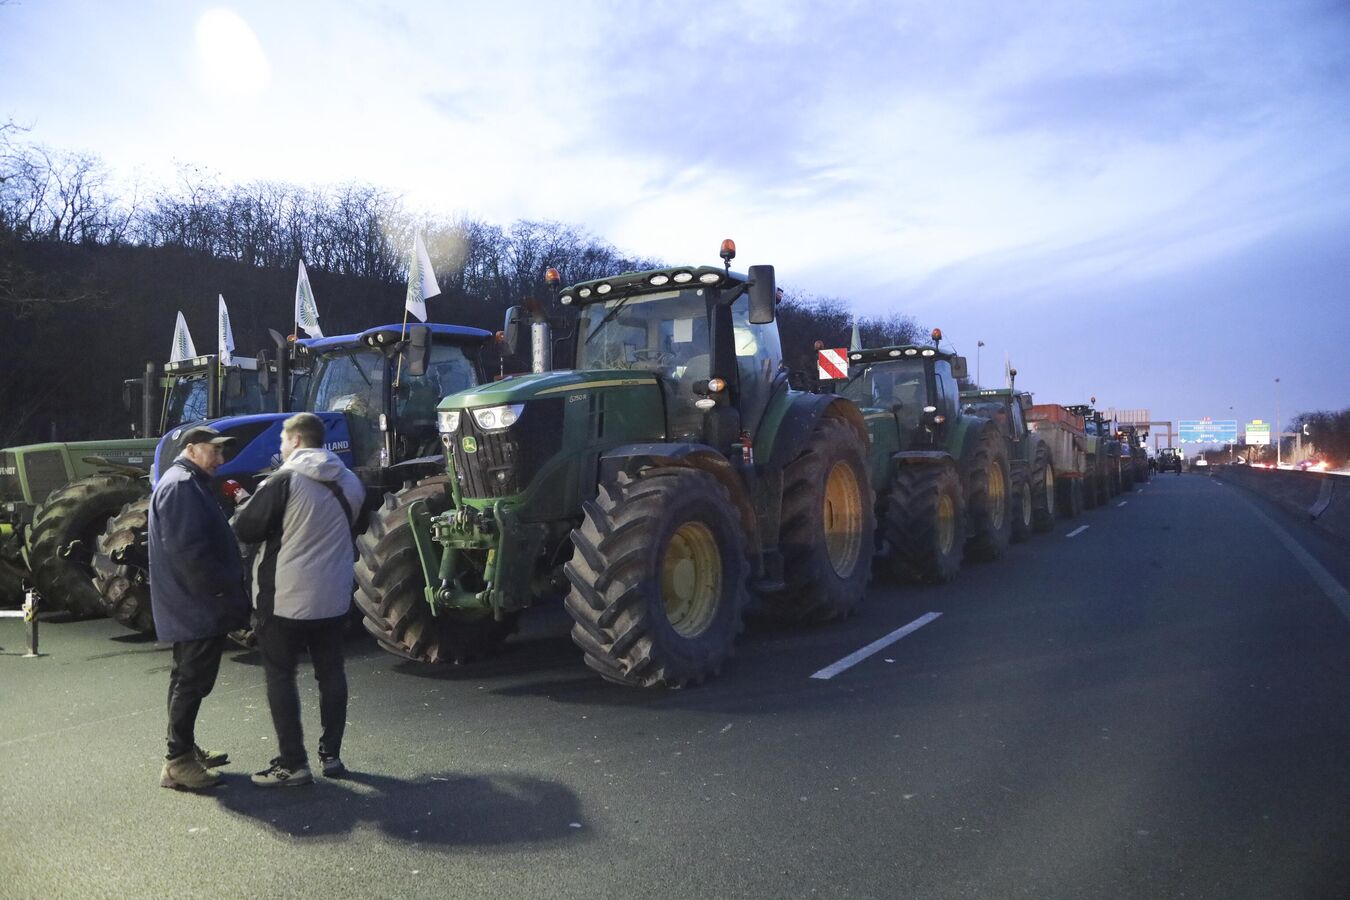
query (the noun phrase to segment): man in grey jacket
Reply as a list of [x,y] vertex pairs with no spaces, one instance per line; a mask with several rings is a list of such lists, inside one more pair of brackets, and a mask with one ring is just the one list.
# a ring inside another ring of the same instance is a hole
[[335,454],[324,448],[324,422],[312,413],[299,413],[284,421],[281,442],[282,465],[239,510],[234,523],[235,533],[244,544],[263,544],[255,558],[253,570],[255,631],[264,663],[268,701],[280,750],[268,769],[255,774],[251,780],[261,786],[290,786],[312,783],[302,732],[296,676],[299,653],[308,650],[318,683],[322,732],[318,749],[325,776],[340,776],[345,770],[340,758],[348,701],[343,655],[344,625],[353,594],[353,531],[363,506],[364,488]]

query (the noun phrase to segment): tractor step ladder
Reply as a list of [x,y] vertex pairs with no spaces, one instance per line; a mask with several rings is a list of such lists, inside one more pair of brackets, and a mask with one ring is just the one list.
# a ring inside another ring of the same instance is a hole
[[27,647],[28,651],[22,658],[37,658],[43,655],[39,651],[39,625],[37,614],[40,599],[40,595],[34,590],[30,589],[25,594],[25,602],[20,610],[0,610],[0,619],[7,618],[22,618],[26,624]]

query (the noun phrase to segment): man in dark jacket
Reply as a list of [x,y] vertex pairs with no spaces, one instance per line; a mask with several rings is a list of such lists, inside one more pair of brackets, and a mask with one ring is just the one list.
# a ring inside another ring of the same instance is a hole
[[210,477],[223,462],[223,447],[233,440],[208,427],[200,425],[186,433],[183,450],[160,478],[151,497],[148,530],[152,611],[158,639],[173,642],[173,660],[168,693],[168,751],[161,775],[161,786],[183,790],[201,790],[219,784],[220,776],[209,769],[228,763],[228,754],[202,750],[195,742],[195,722],[201,703],[215,685],[227,633],[248,624],[249,608],[243,585],[243,569],[239,551],[227,520],[211,489]]
[[325,431],[322,420],[311,413],[299,413],[284,421],[281,443],[282,466],[262,484],[255,495],[239,510],[234,527],[240,542],[264,545],[254,559],[253,577],[257,643],[263,657],[269,704],[280,751],[267,770],[256,773],[251,780],[261,786],[291,786],[312,783],[302,732],[296,675],[299,653],[308,651],[319,687],[321,733],[318,749],[324,774],[333,778],[345,772],[340,753],[346,719],[348,696],[343,657],[343,635],[353,593],[353,531],[364,501],[364,487],[335,454],[323,447]]

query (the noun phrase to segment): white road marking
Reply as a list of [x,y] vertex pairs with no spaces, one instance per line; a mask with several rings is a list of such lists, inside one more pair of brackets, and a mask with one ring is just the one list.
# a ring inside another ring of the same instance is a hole
[[1305,569],[1330,600],[1335,604],[1346,618],[1350,621],[1350,592],[1280,525],[1268,516],[1239,491],[1233,493],[1251,508],[1252,512],[1270,528],[1279,540]]
[[1074,537],[1083,532],[1087,530],[1091,526],[1083,525],[1072,531],[1067,534],[1066,537],[1070,538]]
[[810,679],[827,680],[842,672],[941,616],[941,612],[929,612],[917,619],[811,675]]
[[1122,501],[1117,504],[1118,507],[1122,507],[1126,505],[1129,501]]

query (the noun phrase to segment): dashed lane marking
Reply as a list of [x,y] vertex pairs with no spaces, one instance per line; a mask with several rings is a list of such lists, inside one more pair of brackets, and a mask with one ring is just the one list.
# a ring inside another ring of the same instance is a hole
[[929,612],[919,618],[826,667],[812,674],[810,679],[828,680],[927,624],[935,620],[943,614],[939,612]]
[[1068,533],[1065,537],[1072,538],[1078,535],[1087,530],[1091,526],[1087,525],[1084,525],[1079,527]]
[[1118,507],[1122,507],[1126,505],[1129,501],[1122,501],[1117,504]]

